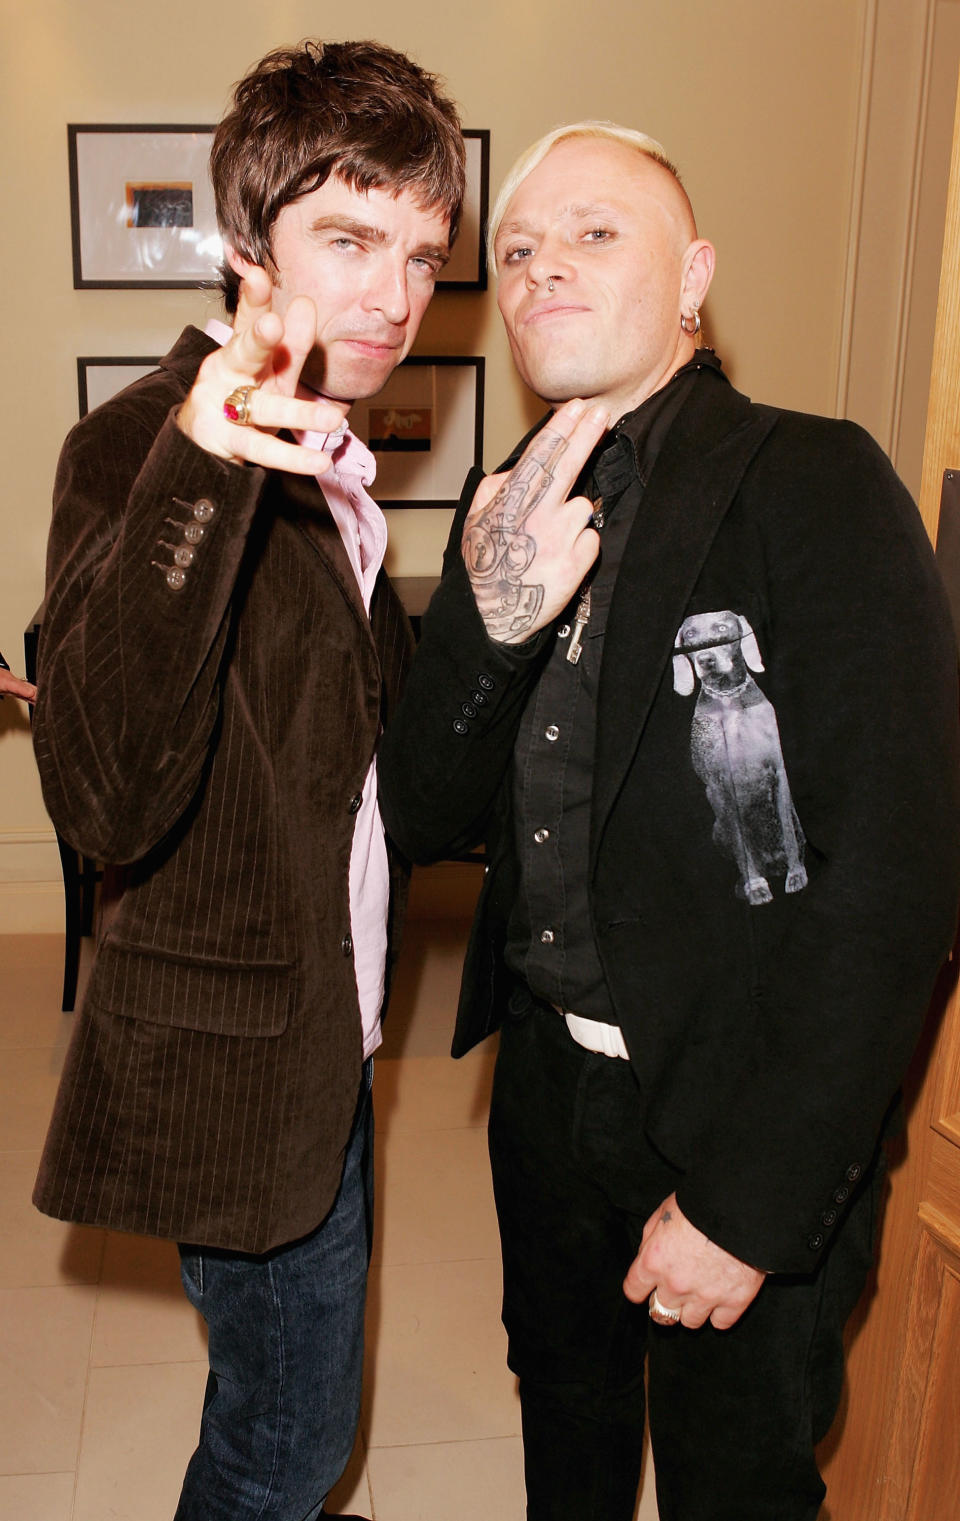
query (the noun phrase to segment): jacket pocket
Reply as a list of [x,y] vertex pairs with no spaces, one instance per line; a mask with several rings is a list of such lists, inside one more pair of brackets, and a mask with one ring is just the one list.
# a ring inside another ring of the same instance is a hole
[[280,1035],[286,1028],[296,989],[296,976],[293,964],[272,962],[245,964],[181,957],[164,952],[124,945],[108,937],[99,948],[86,999],[107,1013],[173,1028],[230,1036],[263,1037]]

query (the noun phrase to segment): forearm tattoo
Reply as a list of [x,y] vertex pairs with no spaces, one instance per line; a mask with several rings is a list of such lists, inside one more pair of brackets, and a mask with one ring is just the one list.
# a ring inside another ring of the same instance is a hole
[[523,636],[532,629],[543,602],[544,585],[522,579],[533,565],[537,551],[536,540],[523,526],[553,482],[556,465],[567,447],[566,438],[545,430],[538,435],[489,503],[466,529],[462,543],[463,556],[479,609],[490,638],[502,641]]

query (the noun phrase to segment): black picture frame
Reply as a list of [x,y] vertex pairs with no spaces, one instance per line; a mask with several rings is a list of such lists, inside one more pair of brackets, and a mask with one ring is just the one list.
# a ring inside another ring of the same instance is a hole
[[[353,403],[349,416],[350,429],[373,449],[377,462],[377,477],[372,493],[381,508],[455,508],[468,470],[482,463],[485,362],[482,356],[415,355],[407,358],[395,371],[379,395]],[[398,413],[392,424],[385,414]]]
[[487,289],[487,268],[485,238],[489,204],[490,129],[463,129],[467,161],[467,190],[460,232],[449,263],[436,281],[437,291],[461,290],[466,291],[482,291]]
[[77,374],[79,417],[83,417],[135,380],[155,369],[159,363],[159,356],[82,356],[77,358]]
[[216,221],[208,163],[214,128],[210,124],[67,124],[74,289],[195,289],[215,285],[222,252]]

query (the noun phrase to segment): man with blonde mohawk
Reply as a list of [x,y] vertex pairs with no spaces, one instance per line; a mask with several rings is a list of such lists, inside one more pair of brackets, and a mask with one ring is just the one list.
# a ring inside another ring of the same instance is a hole
[[495,204],[489,234],[501,313],[519,374],[552,410],[496,475],[465,491],[408,686],[381,750],[381,802],[390,833],[412,858],[425,861],[485,839],[491,856],[465,966],[454,1054],[500,1028],[489,1137],[504,1262],[504,1319],[520,1391],[529,1521],[631,1521],[641,1470],[646,1370],[660,1521],[815,1521],[825,1492],[813,1451],[836,1412],[843,1372],[842,1330],[870,1266],[883,1174],[882,1143],[938,968],[953,942],[958,892],[957,653],[946,602],[918,514],[883,454],[858,427],[753,404],[733,389],[697,335],[716,257],[662,148],[647,136],[602,122],[555,130],[519,159]]

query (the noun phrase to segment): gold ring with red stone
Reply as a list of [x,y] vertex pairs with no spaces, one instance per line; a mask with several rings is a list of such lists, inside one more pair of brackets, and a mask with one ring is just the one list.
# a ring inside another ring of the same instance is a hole
[[259,387],[248,385],[235,388],[227,397],[223,404],[223,415],[229,421],[241,426],[248,426],[251,422],[251,412],[250,399]]

